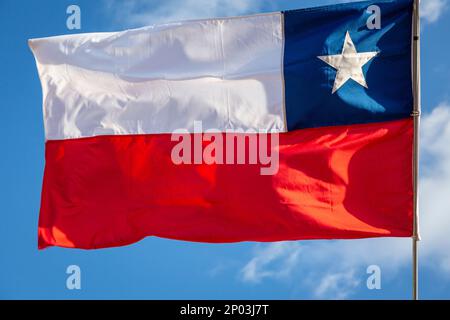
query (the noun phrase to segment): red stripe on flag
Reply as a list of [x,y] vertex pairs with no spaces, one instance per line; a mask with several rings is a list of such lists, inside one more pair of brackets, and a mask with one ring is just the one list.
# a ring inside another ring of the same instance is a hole
[[389,236],[407,237],[412,235],[412,151],[413,123],[411,119],[372,124],[307,129],[279,134],[279,171],[274,176],[260,174],[261,165],[249,164],[173,164],[171,157],[172,148],[179,142],[171,141],[171,134],[104,136],[71,140],[51,141],[46,142],[46,163],[39,224],[39,249],[52,245],[90,249],[130,244],[150,235],[174,239],[207,242],[268,241],[312,239],[344,239]]

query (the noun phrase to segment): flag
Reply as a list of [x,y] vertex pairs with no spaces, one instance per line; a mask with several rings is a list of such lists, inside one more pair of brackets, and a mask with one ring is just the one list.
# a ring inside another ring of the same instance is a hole
[[119,32],[75,34],[28,40],[35,57],[42,87],[45,134],[45,165],[38,232],[38,248],[53,246],[90,249],[126,245],[150,236],[211,243],[316,239],[347,239],[377,237],[411,237],[413,232],[413,161],[412,22],[412,0],[383,0],[361,2],[238,17],[186,21],[156,25]]

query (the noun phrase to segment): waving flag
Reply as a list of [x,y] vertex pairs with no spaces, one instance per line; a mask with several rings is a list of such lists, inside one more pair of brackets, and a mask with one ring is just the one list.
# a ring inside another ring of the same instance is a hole
[[[389,0],[362,2],[241,17],[189,21],[157,25],[120,32],[67,35],[29,40],[35,56],[43,91],[43,106],[46,140],[46,161],[39,224],[39,248],[58,246],[90,249],[130,244],[148,236],[206,242],[267,241],[311,239],[343,239],[373,237],[410,237],[413,232],[413,103],[411,59],[412,35],[412,0]],[[370,24],[374,7],[379,9],[380,26]]]

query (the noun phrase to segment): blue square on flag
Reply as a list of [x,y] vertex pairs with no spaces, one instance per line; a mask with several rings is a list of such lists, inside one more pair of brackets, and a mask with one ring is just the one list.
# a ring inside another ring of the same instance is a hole
[[[287,116],[289,129],[295,129],[322,126],[373,122],[398,119],[411,115],[413,101],[411,75],[411,48],[412,8],[410,0],[392,0],[388,1],[368,1],[289,11],[284,12],[285,32],[284,73]],[[336,78],[342,70],[337,69],[317,57],[322,56],[330,57],[343,54],[346,48],[349,53],[346,58],[362,69],[362,83],[358,83],[355,79],[342,79],[339,88],[334,88]],[[371,18],[376,12],[380,15],[380,28],[368,29],[367,24],[372,22]],[[373,53],[372,57],[366,61],[357,55]]]

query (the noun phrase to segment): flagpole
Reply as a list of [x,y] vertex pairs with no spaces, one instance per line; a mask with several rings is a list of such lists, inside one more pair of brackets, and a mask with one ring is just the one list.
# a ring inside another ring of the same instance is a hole
[[412,63],[413,79],[413,88],[414,102],[412,115],[414,120],[413,163],[413,225],[412,248],[412,275],[413,277],[412,288],[413,286],[412,295],[413,300],[418,300],[419,296],[418,287],[418,242],[420,241],[419,228],[418,186],[419,172],[419,128],[421,105],[420,106],[421,97],[420,92],[421,88],[420,83],[420,0],[414,0],[413,11],[413,59]]

